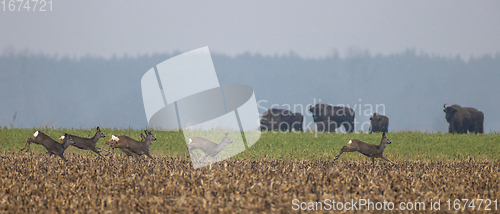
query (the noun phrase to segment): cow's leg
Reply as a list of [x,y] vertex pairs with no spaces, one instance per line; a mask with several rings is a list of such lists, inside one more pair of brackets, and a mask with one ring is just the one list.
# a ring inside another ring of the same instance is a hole
[[354,125],[350,123],[346,122],[342,122],[344,123],[342,124],[344,128],[346,131],[346,132],[351,133],[352,133],[354,129]]

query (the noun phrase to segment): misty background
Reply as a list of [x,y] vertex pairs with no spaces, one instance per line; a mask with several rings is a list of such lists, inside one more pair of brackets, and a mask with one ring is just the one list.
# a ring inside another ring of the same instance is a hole
[[[399,131],[404,130],[414,131],[447,132],[448,127],[443,110],[444,103],[477,108],[485,114],[485,132],[500,131],[500,115],[498,111],[500,86],[500,54],[471,58],[465,61],[460,57],[449,57],[435,56],[412,50],[408,50],[399,54],[381,55],[374,55],[364,51],[351,51],[348,56],[343,57],[336,54],[320,58],[304,58],[293,52],[285,55],[266,56],[247,53],[231,56],[212,52],[212,57],[220,84],[245,84],[253,88],[262,113],[274,103],[278,109],[301,104],[305,108],[310,104],[325,103],[336,105],[348,105],[356,111],[356,130],[360,130],[362,122],[368,122],[372,112],[368,107],[383,103],[386,114],[390,120],[389,130]],[[103,58],[90,56],[77,58],[59,57],[26,52],[5,51],[0,57],[0,126],[15,127],[58,127],[91,128],[97,126],[123,128],[144,128],[148,125],[142,101],[140,80],[145,72],[155,65],[180,53],[146,55],[135,57],[119,57]],[[312,124],[312,117],[305,115],[305,126]],[[306,115],[307,109],[296,110]],[[365,124],[362,130],[367,131],[369,126]]]
[[[419,1],[342,1],[320,0],[312,2],[277,0],[230,1],[226,0],[158,1],[111,0],[107,1],[54,1],[46,11],[33,11],[19,6],[22,1],[9,2],[8,7],[0,8],[0,127],[62,127],[89,128],[94,126],[125,128],[146,128],[147,124],[142,102],[140,80],[143,74],[155,65],[175,55],[205,46],[209,46],[220,84],[244,84],[253,87],[261,112],[275,104],[277,108],[285,108],[320,103],[347,105],[356,111],[356,130],[368,130],[369,114],[373,113],[368,106],[385,105],[385,113],[390,119],[389,130],[431,131],[447,131],[448,125],[444,117],[443,104],[475,107],[485,113],[485,132],[500,130],[499,97],[500,63],[500,1],[486,0],[480,2],[463,0]],[[311,126],[312,118],[305,114],[305,126]],[[306,114],[308,109],[296,109]]]

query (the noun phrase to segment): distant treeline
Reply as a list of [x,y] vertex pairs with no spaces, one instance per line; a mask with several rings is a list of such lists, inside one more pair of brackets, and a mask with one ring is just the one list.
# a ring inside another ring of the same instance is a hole
[[[368,107],[378,105],[385,105],[385,113],[390,119],[389,130],[447,131],[447,124],[444,117],[443,104],[457,104],[475,107],[485,113],[485,132],[500,130],[500,114],[497,110],[500,103],[500,54],[470,59],[466,61],[459,58],[433,56],[409,50],[400,54],[388,55],[371,55],[367,53],[354,54],[346,57],[335,55],[317,59],[302,58],[295,54],[280,56],[266,56],[251,54],[243,54],[233,57],[213,53],[212,58],[221,84],[235,83],[248,85],[252,87],[261,106],[260,113],[274,104],[278,108],[285,108],[302,105],[304,116],[308,104],[321,103],[348,105],[356,111],[356,119],[360,124],[369,121]],[[142,102],[140,81],[143,74],[153,66],[178,54],[161,54],[136,57],[125,57],[106,59],[94,57],[69,58],[26,53],[3,53],[0,57],[0,126],[29,127],[61,127],[90,128],[98,125],[102,127],[143,128],[148,126]],[[311,124],[312,118],[306,115],[304,124]],[[367,131],[369,126],[365,125],[362,129]]]

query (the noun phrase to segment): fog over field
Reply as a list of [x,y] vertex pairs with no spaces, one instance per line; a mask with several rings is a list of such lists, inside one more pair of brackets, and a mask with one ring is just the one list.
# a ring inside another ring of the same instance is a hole
[[[389,130],[427,131],[432,132],[449,131],[442,104],[474,107],[484,112],[484,132],[500,131],[499,97],[500,63],[500,2],[489,0],[479,2],[456,0],[401,2],[394,0],[373,2],[359,1],[334,1],[322,0],[313,2],[267,1],[180,1],[142,2],[130,0],[110,1],[41,1],[36,8],[35,1],[7,1],[0,11],[0,127],[61,127],[90,128],[95,126],[125,128],[144,128],[148,126],[141,93],[141,77],[154,66],[176,55],[203,47],[209,47],[220,84],[244,84],[253,87],[261,115],[269,107],[290,109],[305,115],[305,129],[315,127],[307,109],[309,105],[319,103],[347,106],[355,110],[356,131],[369,129],[369,117],[376,111],[389,117]],[[42,2],[48,2],[42,11]]]
[[[212,57],[220,84],[246,84],[254,89],[261,113],[272,106],[300,112],[305,115],[305,126],[312,127],[312,118],[307,111],[308,105],[319,103],[350,106],[356,113],[356,130],[368,130],[369,117],[375,110],[390,117],[389,130],[408,130],[413,131],[446,132],[448,127],[443,110],[443,104],[475,107],[485,113],[484,132],[500,131],[499,95],[500,87],[500,54],[472,58],[465,60],[460,57],[443,57],[410,50],[398,54],[375,55],[362,51],[355,51],[344,57],[336,54],[320,58],[304,58],[292,52],[286,55],[266,56],[248,53],[232,56],[212,52]],[[148,125],[142,101],[140,80],[143,74],[153,66],[180,53],[107,58],[89,57],[73,58],[52,56],[27,52],[5,51],[0,56],[0,126],[17,127],[62,127],[89,128],[95,126],[125,128],[144,128]]]

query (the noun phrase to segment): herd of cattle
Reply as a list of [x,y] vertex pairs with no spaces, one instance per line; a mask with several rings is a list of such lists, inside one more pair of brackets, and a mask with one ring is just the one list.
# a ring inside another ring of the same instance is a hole
[[[335,132],[335,129],[343,126],[347,132],[354,132],[354,121],[355,113],[353,109],[346,107],[339,107],[326,104],[317,104],[308,108],[311,113],[318,132]],[[479,111],[475,108],[467,107],[462,107],[458,105],[446,106],[446,103],[444,106],[445,117],[449,125],[449,133],[465,133],[469,132],[480,133],[484,133],[483,127],[484,117],[483,112]],[[266,111],[262,116],[260,122],[260,129],[268,131],[271,130],[290,131],[294,130],[299,131],[303,131],[303,124],[304,116],[300,113],[294,113],[289,110],[272,108]],[[375,113],[370,118],[371,121],[369,132],[388,132],[389,117]]]

